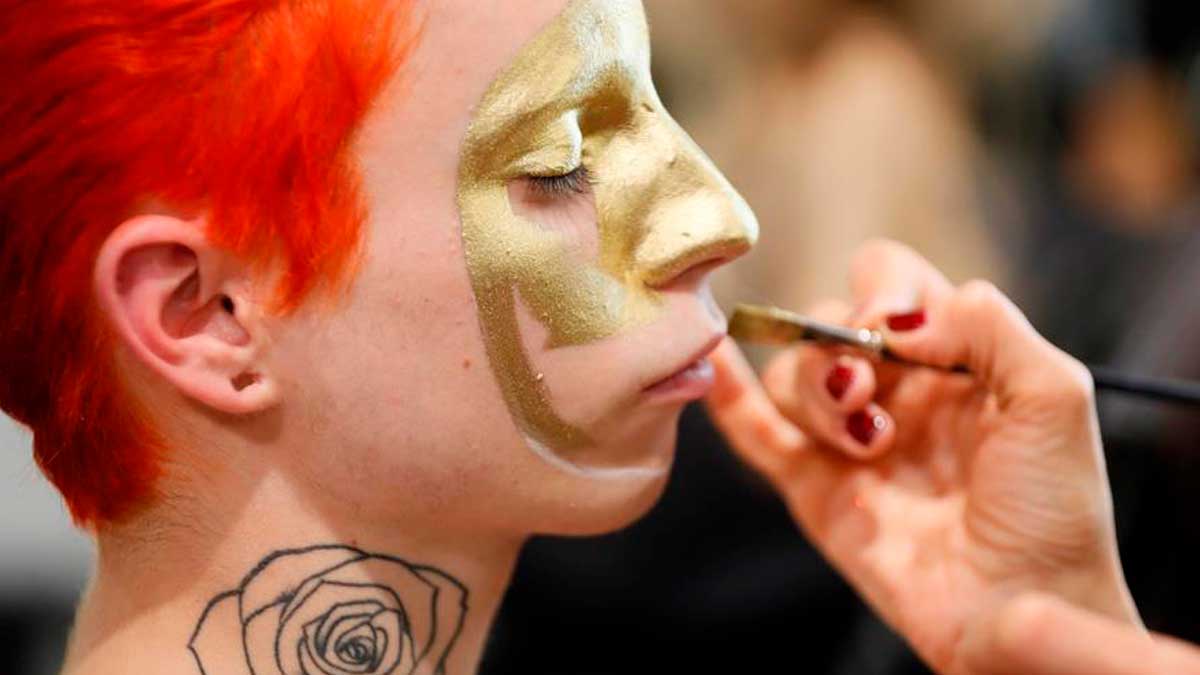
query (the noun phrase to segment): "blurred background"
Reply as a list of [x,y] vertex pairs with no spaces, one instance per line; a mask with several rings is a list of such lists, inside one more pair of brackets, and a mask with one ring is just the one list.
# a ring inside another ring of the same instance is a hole
[[[645,0],[653,29],[656,79],[666,104],[756,208],[765,244],[718,281],[722,301],[760,300],[800,309],[823,297],[845,295],[844,271],[853,249],[866,238],[883,235],[909,243],[958,281],[987,277],[1010,293],[1049,339],[1084,360],[1152,374],[1200,378],[1200,164],[1200,24],[1193,2],[1170,0]],[[803,539],[767,486],[737,463],[698,407],[685,413],[676,470],[661,505],[627,531],[596,539],[538,539],[526,549],[496,625],[482,673],[796,672],[874,674],[924,673],[905,645],[867,611]],[[1121,550],[1132,592],[1149,627],[1200,642],[1200,413],[1101,396],[1101,420],[1114,490]],[[0,675],[43,675],[56,672],[73,604],[87,574],[89,544],[70,528],[60,503],[32,466],[27,435],[0,418],[0,648],[10,655]]]

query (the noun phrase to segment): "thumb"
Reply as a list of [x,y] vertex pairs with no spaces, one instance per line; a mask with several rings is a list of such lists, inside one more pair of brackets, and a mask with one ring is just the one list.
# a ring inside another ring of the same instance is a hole
[[891,350],[903,358],[944,368],[965,367],[973,376],[998,397],[1002,406],[1022,398],[1035,397],[1040,401],[1050,397],[1091,404],[1092,381],[1086,367],[1054,346],[1039,335],[1016,306],[989,282],[974,281],[931,303],[925,309],[925,321],[916,325],[894,326],[888,330],[888,343]]
[[933,265],[907,246],[890,240],[876,239],[863,244],[856,252],[851,264],[850,283],[854,299],[858,307],[852,324],[860,326],[876,325],[885,316],[907,312],[928,303],[937,301],[952,292],[953,286]]

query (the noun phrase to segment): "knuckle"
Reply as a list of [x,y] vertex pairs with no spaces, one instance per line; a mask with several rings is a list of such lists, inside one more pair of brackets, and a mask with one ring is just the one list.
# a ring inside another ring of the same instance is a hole
[[1062,378],[1067,383],[1074,394],[1089,399],[1093,396],[1095,388],[1094,378],[1091,372],[1083,363],[1068,355],[1060,353],[1063,371]]
[[960,287],[958,294],[959,303],[968,311],[981,313],[990,312],[1007,307],[1008,301],[1004,295],[992,282],[981,279],[976,279],[967,282]]
[[1087,367],[1075,359],[1055,349],[1052,355],[1053,367],[1044,369],[1048,376],[1044,385],[1050,395],[1061,401],[1078,403],[1090,405],[1094,396],[1094,382],[1091,374]]

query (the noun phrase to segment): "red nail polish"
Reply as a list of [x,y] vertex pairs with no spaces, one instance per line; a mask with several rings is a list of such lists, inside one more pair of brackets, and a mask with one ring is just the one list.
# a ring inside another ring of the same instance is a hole
[[925,325],[926,321],[926,312],[922,309],[913,312],[888,316],[886,322],[889,329],[893,331],[902,332],[913,331]]
[[848,418],[846,428],[850,435],[862,445],[869,446],[879,432],[886,427],[886,419],[878,415],[871,415],[864,411],[860,411],[853,414]]
[[841,400],[849,389],[854,379],[854,370],[845,366],[837,365],[830,373],[825,382],[826,387],[831,396],[836,400]]

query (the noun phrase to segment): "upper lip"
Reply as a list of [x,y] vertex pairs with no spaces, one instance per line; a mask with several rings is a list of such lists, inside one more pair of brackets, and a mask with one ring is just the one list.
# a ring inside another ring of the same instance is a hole
[[700,348],[696,350],[683,362],[677,363],[677,367],[654,380],[644,388],[648,389],[658,384],[667,380],[684,371],[713,352],[720,344],[725,337],[725,333],[714,333]]

